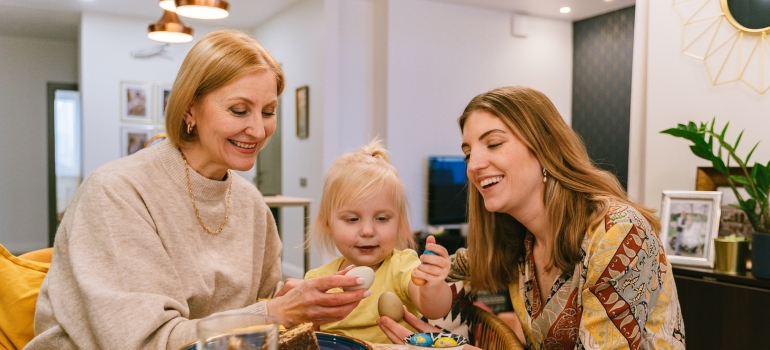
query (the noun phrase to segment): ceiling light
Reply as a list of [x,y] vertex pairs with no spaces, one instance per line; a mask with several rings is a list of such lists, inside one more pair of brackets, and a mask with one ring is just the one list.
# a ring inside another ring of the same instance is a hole
[[175,0],[176,12],[181,16],[199,19],[221,19],[227,17],[229,14],[228,10],[229,6],[228,2],[224,0]]
[[176,7],[175,2],[174,0],[159,0],[159,5],[162,9],[170,11],[175,11]]
[[184,25],[179,19],[175,12],[169,11],[164,11],[164,14],[158,22],[148,26],[148,38],[156,41],[172,43],[182,43],[191,41],[193,29]]
[[569,7],[561,7],[559,11],[564,14],[571,12],[571,8]]

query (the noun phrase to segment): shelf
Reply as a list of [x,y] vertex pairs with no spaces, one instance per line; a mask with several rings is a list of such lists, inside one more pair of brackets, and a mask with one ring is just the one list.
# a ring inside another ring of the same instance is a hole
[[718,272],[712,269],[681,266],[673,266],[673,274],[681,276],[685,276],[693,278],[701,278],[705,280],[725,283],[770,290],[770,280],[759,279],[753,276],[749,271],[744,274],[732,275]]
[[[309,224],[310,206],[312,199],[308,198],[292,197],[280,195],[276,195],[274,196],[265,196],[263,197],[267,205],[272,208],[278,208],[295,206],[299,207],[303,207],[304,211],[303,230],[303,246],[307,239]],[[310,270],[310,260],[308,247],[303,247],[303,266],[304,270],[303,274]]]

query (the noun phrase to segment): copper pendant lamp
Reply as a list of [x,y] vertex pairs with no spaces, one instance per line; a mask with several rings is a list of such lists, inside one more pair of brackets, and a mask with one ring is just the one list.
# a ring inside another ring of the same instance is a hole
[[221,19],[227,17],[229,14],[228,10],[229,6],[228,2],[224,0],[175,0],[176,9],[176,13],[181,16],[198,19]]
[[165,10],[163,15],[159,21],[148,26],[148,38],[157,41],[171,43],[182,43],[191,41],[193,29],[184,25],[179,19],[175,12]]
[[159,5],[162,9],[170,11],[175,11],[176,6],[174,0],[159,0]]

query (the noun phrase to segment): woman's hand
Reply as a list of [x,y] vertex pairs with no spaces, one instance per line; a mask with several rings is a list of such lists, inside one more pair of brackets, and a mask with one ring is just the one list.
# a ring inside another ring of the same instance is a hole
[[[387,316],[379,317],[376,322],[388,338],[393,344],[404,344],[404,338],[409,335],[413,334],[411,331]],[[438,332],[442,332],[442,330],[421,320],[412,314],[404,306],[404,321],[410,325],[416,330],[421,333]],[[466,350],[480,350],[477,348],[466,344],[463,349]]]
[[268,301],[268,313],[279,318],[283,326],[288,328],[307,322],[312,322],[316,327],[322,324],[338,321],[345,318],[359,303],[362,299],[372,294],[367,290],[357,290],[338,293],[325,293],[330,289],[338,287],[351,287],[363,284],[363,278],[356,276],[344,276],[354,266],[350,266],[334,275],[306,280],[297,280],[287,281],[285,286],[278,292],[279,296]]
[[[387,316],[379,317],[376,322],[378,325],[393,344],[404,344],[404,338],[409,335],[413,334],[413,332]],[[419,332],[440,332],[442,330],[421,320],[409,312],[407,308],[404,305],[404,321],[406,322]]]

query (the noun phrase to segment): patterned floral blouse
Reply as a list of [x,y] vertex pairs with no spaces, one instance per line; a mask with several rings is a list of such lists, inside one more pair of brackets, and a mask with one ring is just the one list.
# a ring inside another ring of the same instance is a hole
[[[561,272],[551,288],[544,305],[541,301],[532,252],[534,238],[530,232],[525,239],[526,255],[519,263],[521,274],[517,283],[509,286],[514,311],[521,322],[528,349],[685,349],[684,326],[671,268],[658,236],[654,234],[645,218],[632,208],[617,206],[611,209],[603,223],[592,232],[587,232],[581,247],[581,263],[577,264],[573,271]],[[457,251],[450,277],[457,278],[468,277],[466,251]]]

